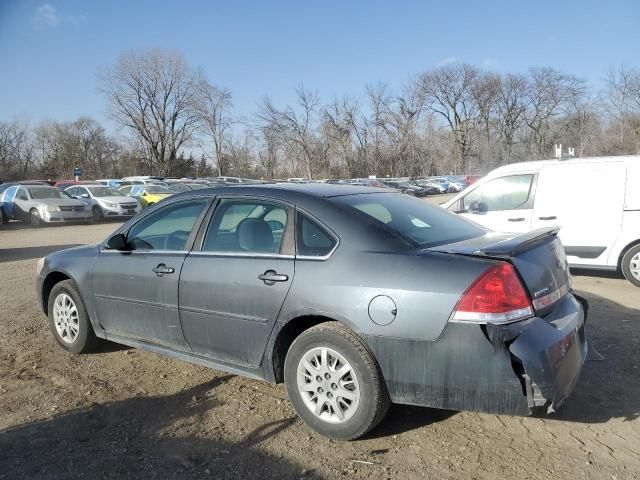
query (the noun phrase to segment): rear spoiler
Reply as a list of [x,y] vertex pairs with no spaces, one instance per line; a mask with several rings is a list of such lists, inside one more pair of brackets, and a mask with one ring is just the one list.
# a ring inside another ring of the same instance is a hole
[[522,234],[507,240],[504,240],[473,252],[474,255],[478,255],[496,257],[503,257],[507,258],[512,257],[524,252],[545,241],[550,237],[558,235],[559,227],[548,227],[534,230],[530,232]]

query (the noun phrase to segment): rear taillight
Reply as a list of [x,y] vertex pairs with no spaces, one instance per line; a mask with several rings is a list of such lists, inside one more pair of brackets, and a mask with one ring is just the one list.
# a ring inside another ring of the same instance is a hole
[[492,266],[487,270],[467,289],[458,302],[451,319],[458,322],[504,324],[524,319],[533,315],[533,310],[529,299],[516,272],[510,263],[502,263]]

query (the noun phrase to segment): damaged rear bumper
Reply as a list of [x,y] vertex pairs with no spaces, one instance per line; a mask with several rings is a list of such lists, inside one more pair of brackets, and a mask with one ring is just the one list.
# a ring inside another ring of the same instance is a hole
[[380,365],[393,402],[454,410],[480,411],[501,414],[529,415],[536,408],[543,407],[550,411],[558,408],[569,396],[577,383],[587,352],[585,325],[587,302],[569,293],[553,307],[553,311],[543,318],[537,317],[505,326],[485,326],[450,323],[440,338],[433,342],[371,336],[366,339]]

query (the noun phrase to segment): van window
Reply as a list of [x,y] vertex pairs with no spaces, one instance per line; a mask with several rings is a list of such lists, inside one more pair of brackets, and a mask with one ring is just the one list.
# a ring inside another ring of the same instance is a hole
[[491,180],[479,186],[461,199],[460,210],[464,212],[476,210],[491,211],[498,211],[513,210],[521,208],[526,204],[529,198],[533,176],[531,173],[526,175],[515,175],[502,177]]

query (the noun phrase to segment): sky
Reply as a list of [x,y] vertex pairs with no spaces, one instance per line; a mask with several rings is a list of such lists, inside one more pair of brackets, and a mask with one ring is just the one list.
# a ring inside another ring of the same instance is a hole
[[348,1],[157,1],[0,0],[0,121],[17,118],[36,122],[46,118],[64,121],[87,115],[105,123],[111,132],[119,131],[106,117],[106,101],[97,90],[97,73],[115,62],[122,51],[159,47],[175,49],[183,54],[191,66],[202,68],[212,83],[231,89],[235,113],[248,118],[257,112],[260,100],[268,95],[278,107],[293,102],[295,87],[316,88],[324,101],[344,95],[362,96],[365,85],[384,82],[396,88],[421,71],[450,62],[464,62],[500,72],[525,72],[530,66],[550,66],[579,76],[599,87],[608,69],[618,65],[640,66],[640,0],[522,1]]

